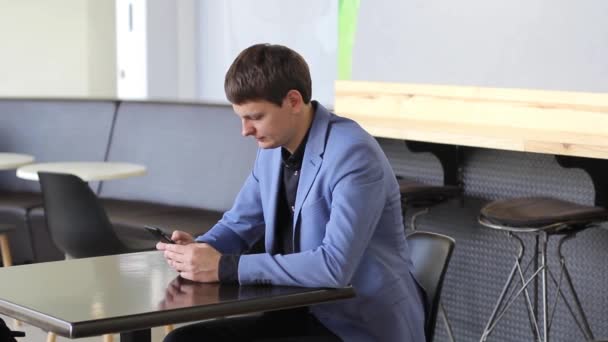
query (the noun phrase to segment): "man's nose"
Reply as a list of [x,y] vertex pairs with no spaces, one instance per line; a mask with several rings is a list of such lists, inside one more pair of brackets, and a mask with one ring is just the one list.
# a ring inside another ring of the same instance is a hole
[[253,135],[254,131],[254,129],[252,125],[248,122],[247,121],[243,121],[242,124],[242,136],[247,137],[245,136]]

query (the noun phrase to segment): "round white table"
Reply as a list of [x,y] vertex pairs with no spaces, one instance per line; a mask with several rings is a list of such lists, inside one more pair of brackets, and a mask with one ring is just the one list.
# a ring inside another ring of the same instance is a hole
[[35,157],[26,154],[8,153],[0,153],[0,170],[7,170],[14,169],[19,167],[33,162]]
[[146,175],[146,167],[142,165],[129,163],[117,162],[54,162],[52,163],[37,163],[24,166],[17,169],[17,177],[24,179],[38,181],[38,172],[61,173],[74,175],[86,182],[126,178],[136,176]]

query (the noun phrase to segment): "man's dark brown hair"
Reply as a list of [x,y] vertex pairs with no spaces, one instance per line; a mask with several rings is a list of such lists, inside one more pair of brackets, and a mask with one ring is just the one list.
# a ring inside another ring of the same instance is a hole
[[288,92],[293,89],[299,91],[305,103],[309,104],[311,97],[311,79],[308,65],[300,54],[282,45],[256,44],[244,50],[239,54],[226,73],[224,87],[227,98],[231,103],[239,105],[249,101],[265,100],[280,106]]

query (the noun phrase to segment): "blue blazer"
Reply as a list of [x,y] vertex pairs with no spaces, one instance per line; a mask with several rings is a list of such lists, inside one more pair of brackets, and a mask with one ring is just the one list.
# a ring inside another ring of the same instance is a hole
[[237,274],[240,284],[266,284],[311,287],[341,287],[352,284],[357,294],[355,298],[311,307],[311,312],[329,329],[346,341],[424,341],[424,309],[421,293],[410,272],[412,268],[402,222],[400,195],[396,179],[384,152],[374,138],[353,121],[339,117],[317,104],[305,151],[297,193],[294,217],[294,242],[297,253],[285,255],[272,253],[276,228],[275,223],[281,164],[281,148],[259,150],[253,169],[237,197],[233,206],[210,231],[199,237],[196,241],[209,243],[224,254],[240,254],[248,249],[265,233],[265,248],[271,253],[241,255]]

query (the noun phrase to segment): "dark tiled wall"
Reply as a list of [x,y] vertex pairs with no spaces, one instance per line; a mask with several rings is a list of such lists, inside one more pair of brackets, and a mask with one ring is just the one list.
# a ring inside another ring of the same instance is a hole
[[[505,234],[480,226],[477,222],[477,214],[484,203],[492,199],[539,195],[551,196],[584,204],[592,204],[595,192],[589,176],[581,169],[566,169],[559,166],[552,155],[548,155],[484,149],[464,148],[463,168],[464,199],[451,201],[437,206],[418,219],[418,229],[433,231],[449,235],[456,239],[456,248],[446,278],[442,298],[452,324],[456,341],[479,341],[482,331],[511,268],[515,257],[516,247]],[[587,229],[563,246],[575,287],[596,339],[608,338],[608,239],[608,225],[604,224],[601,228]],[[379,139],[397,174],[434,184],[440,184],[442,177],[441,165],[431,153],[413,153],[408,151],[402,141],[385,139]],[[517,300],[490,337],[490,341],[533,341],[522,297]],[[560,298],[552,326],[551,341],[582,341],[583,337]],[[550,265],[557,277],[559,271],[555,253],[555,241],[551,240],[549,245]],[[437,328],[436,341],[448,341],[440,319]],[[523,236],[528,252],[532,251],[534,239]],[[554,292],[551,288],[549,298],[553,298]],[[529,253],[524,262],[531,259]],[[412,211],[405,216],[411,217]]]

